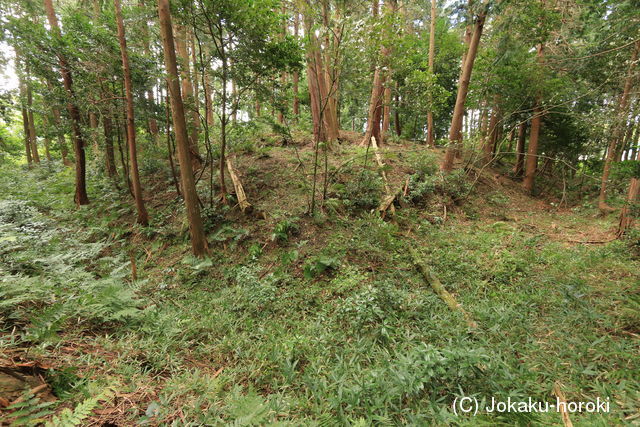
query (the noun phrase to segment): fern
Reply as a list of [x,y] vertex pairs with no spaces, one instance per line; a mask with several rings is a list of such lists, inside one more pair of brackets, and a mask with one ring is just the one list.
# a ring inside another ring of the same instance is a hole
[[10,422],[9,426],[33,426],[41,424],[44,422],[44,418],[53,412],[53,410],[48,408],[56,403],[54,402],[42,402],[40,398],[36,396],[29,390],[24,392],[19,401],[9,406],[4,410],[11,411],[6,422]]
[[99,406],[101,401],[110,400],[114,393],[113,388],[109,387],[96,396],[86,399],[82,402],[73,410],[66,408],[58,415],[53,417],[52,420],[46,423],[46,427],[72,427],[80,425],[92,414],[93,410]]

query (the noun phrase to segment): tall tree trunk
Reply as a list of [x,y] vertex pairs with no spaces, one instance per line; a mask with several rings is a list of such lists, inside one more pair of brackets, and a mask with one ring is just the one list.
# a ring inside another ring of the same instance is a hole
[[[150,132],[153,138],[156,143],[158,142],[159,133],[159,129],[155,115],[155,101],[152,88],[146,91],[147,100],[151,109],[151,114],[148,119],[149,132]],[[142,25],[141,29],[142,29],[143,46],[144,52],[146,56],[151,56],[150,44],[149,39],[149,32],[146,20]],[[144,1],[139,1],[140,7],[144,6]],[[154,83],[155,85],[155,78]]]
[[181,65],[181,82],[183,99],[187,106],[194,114],[191,115],[191,119],[187,121],[190,130],[189,134],[190,140],[190,149],[193,154],[198,154],[192,156],[195,168],[199,168],[201,164],[199,160],[198,127],[198,116],[197,112],[194,108],[195,105],[193,93],[193,87],[191,82],[190,67],[190,59],[187,44],[187,30],[185,26],[175,24],[175,32],[176,36],[175,41],[177,52]]
[[514,176],[518,177],[522,176],[524,164],[525,149],[526,135],[527,121],[524,120],[520,122],[518,129],[518,133],[516,149],[516,161],[513,170]]
[[200,120],[200,98],[199,94],[200,86],[200,74],[197,58],[197,51],[195,37],[192,29],[189,32],[189,38],[191,50],[191,59],[193,71],[192,75],[193,98],[194,110],[193,115],[193,119],[196,124],[196,128],[199,132],[201,123]]
[[[287,79],[287,73],[283,71],[280,74],[280,89],[281,99],[279,103],[278,116],[278,124],[284,124],[285,117],[284,112],[287,108],[286,101],[284,96],[286,83]],[[283,41],[287,34],[288,19],[284,19],[282,28],[281,37]],[[281,13],[284,17],[287,11],[284,2],[281,5]]]
[[[294,70],[292,81],[293,79],[293,113],[297,120],[299,113],[299,72]],[[294,7],[294,35],[296,39],[298,39],[299,33],[299,12]]]
[[[436,15],[436,0],[431,0],[431,19],[430,26],[429,49],[428,65],[430,73],[433,74],[434,72],[435,45]],[[432,105],[430,105],[427,115],[427,145],[430,147],[435,147],[435,138]],[[429,98],[431,104],[432,101],[432,97],[430,93]]]
[[133,99],[133,91],[126,41],[124,26],[121,9],[120,0],[114,0],[115,12],[117,24],[123,71],[126,96],[127,137],[130,160],[131,164],[130,169],[133,189],[137,213],[137,223],[144,225],[148,225],[149,219],[144,203],[137,159],[135,121]]
[[[67,107],[72,126],[72,137],[74,145],[75,163],[75,181],[76,189],[74,198],[77,205],[84,205],[90,203],[86,191],[86,169],[85,146],[81,129],[81,119],[79,110],[75,102],[75,97],[72,76],[67,63],[66,59],[62,53],[57,54],[64,86],[67,93],[68,99]],[[52,0],[43,0],[49,24],[52,31],[55,37],[62,37],[53,5]]]
[[72,162],[68,158],[68,150],[65,139],[65,135],[64,131],[62,127],[61,113],[57,107],[53,107],[52,110],[53,119],[56,130],[58,145],[61,152],[62,160],[64,165],[69,166]]
[[213,98],[213,86],[211,82],[211,78],[209,73],[205,69],[205,76],[204,74],[205,80],[206,91],[205,104],[205,110],[207,125],[211,127],[214,126],[214,121]]
[[45,129],[45,134],[43,139],[44,141],[45,155],[46,159],[50,162],[52,160],[50,152],[50,138],[48,134],[49,124],[48,119],[46,115],[43,115],[43,125]]
[[611,164],[615,157],[616,150],[616,146],[622,136],[625,121],[628,113],[629,99],[629,95],[633,84],[635,64],[640,50],[640,40],[636,41],[632,54],[627,75],[625,79],[623,90],[614,120],[615,120],[602,175],[601,186],[598,201],[598,206],[601,212],[606,212],[613,209],[607,205],[606,200],[607,185],[610,172]]
[[314,142],[326,141],[326,128],[324,123],[323,114],[321,103],[322,102],[319,85],[319,77],[316,66],[316,50],[317,48],[316,39],[312,31],[312,20],[310,16],[305,14],[304,18],[305,26],[305,34],[308,40],[306,55],[306,69],[308,88],[310,98],[311,110],[313,125]]
[[[322,69],[323,73],[319,75],[324,77],[325,96],[323,94],[324,115],[327,125],[327,135],[330,141],[337,140],[339,135],[339,124],[337,112],[339,77],[339,73],[337,45],[339,36],[334,29],[330,27],[329,10],[328,1],[324,0],[322,3],[322,11],[323,23],[325,31],[324,40],[324,55],[319,55],[319,60],[316,64]],[[334,45],[332,50],[329,34],[330,32],[334,34]],[[320,44],[318,40],[317,45],[320,52]]]
[[468,50],[462,68],[458,89],[449,135],[449,144],[446,151],[444,160],[441,166],[442,171],[447,172],[453,170],[453,164],[456,152],[462,141],[462,124],[464,115],[466,99],[474,64],[476,58],[483,29],[486,18],[487,8],[486,0],[483,9],[477,17],[476,20],[473,33],[471,37]]
[[491,114],[491,118],[489,124],[489,133],[488,137],[484,140],[483,149],[484,162],[489,164],[492,160],[493,156],[493,148],[497,140],[498,125],[500,118],[499,108],[496,101],[492,110]]
[[189,225],[192,249],[195,256],[205,256],[208,252],[208,247],[200,214],[197,195],[191,162],[186,122],[179,82],[176,57],[169,4],[169,0],[158,0],[158,12],[160,23],[160,29],[163,43],[164,57],[167,74],[167,82],[170,95],[172,115],[180,165],[182,191],[185,202]]
[[35,123],[33,111],[33,106],[32,93],[29,75],[27,73],[27,81],[26,85],[27,91],[27,107],[29,122],[28,120],[29,130],[29,141],[31,149],[31,154],[33,159],[36,163],[40,163],[40,159],[37,146],[37,139],[35,127]]
[[103,127],[105,139],[105,168],[108,176],[113,178],[117,176],[117,172],[114,152],[113,137],[113,126],[110,111],[103,115]]
[[[369,144],[372,136],[376,138],[376,143],[383,144],[383,134],[381,131],[381,126],[380,121],[383,117],[383,99],[385,82],[389,76],[385,75],[382,70],[384,67],[388,67],[388,59],[390,52],[389,48],[383,45],[380,49],[381,54],[380,63],[374,66],[374,71],[373,80],[367,120],[367,126],[364,137],[359,145],[365,146]],[[397,0],[391,0],[385,4],[391,14],[395,14],[397,7]],[[374,17],[378,15],[378,1],[374,0],[372,8]]]
[[401,135],[401,127],[399,110],[400,108],[400,101],[398,91],[398,83],[396,82],[395,104],[394,113],[394,125],[396,134],[399,138]]
[[23,125],[24,140],[27,162],[30,168],[33,162],[33,158],[31,153],[30,132],[28,113],[26,108],[24,105],[21,109],[22,113]]
[[[523,186],[527,192],[531,193],[533,192],[534,184],[538,161],[538,147],[539,137],[543,114],[543,110],[541,106],[542,99],[539,93],[534,100],[533,115],[531,119],[531,126],[529,138],[529,144],[525,164],[525,174],[523,182]],[[542,65],[544,56],[544,43],[539,43],[537,51],[537,61],[540,66]]]
[[391,96],[391,88],[389,87],[390,81],[387,81],[387,85],[386,83],[383,94],[383,111],[382,128],[382,133],[384,140],[388,131],[390,127],[390,118]]
[[630,154],[628,158],[628,159],[633,160],[635,160],[638,155],[640,155],[640,149],[639,145],[640,141],[640,117],[636,122],[636,126],[635,135],[631,143],[630,150]]

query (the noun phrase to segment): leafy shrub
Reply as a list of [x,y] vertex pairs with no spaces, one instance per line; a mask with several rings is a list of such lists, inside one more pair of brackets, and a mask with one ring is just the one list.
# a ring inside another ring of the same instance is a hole
[[380,197],[382,193],[382,181],[378,173],[370,170],[362,170],[361,172],[349,174],[349,178],[345,182],[337,184],[334,187],[338,199],[342,200],[345,207],[349,210],[353,212],[369,211],[378,207],[380,203]]
[[244,299],[249,303],[247,307],[257,310],[262,310],[270,308],[272,304],[276,301],[277,293],[277,288],[276,284],[278,280],[272,273],[261,279],[259,278],[257,266],[239,266],[235,271],[234,282],[241,288]]
[[390,284],[386,282],[380,282],[373,285],[369,285],[359,292],[344,299],[339,306],[337,311],[338,317],[351,326],[355,330],[375,331],[378,336],[387,337],[390,331],[392,320],[396,317],[396,313],[400,308],[403,301],[402,295]]
[[283,243],[287,241],[290,235],[296,235],[299,231],[299,226],[296,222],[300,219],[294,217],[294,218],[282,220],[275,225],[273,233],[271,235],[271,241],[277,241]]
[[465,171],[461,169],[457,169],[445,175],[439,190],[444,194],[449,196],[455,201],[459,201],[468,195],[472,188],[469,180],[465,173]]
[[339,267],[340,263],[338,259],[326,256],[321,256],[307,262],[304,267],[304,277],[307,279],[311,279],[327,271],[335,270]]

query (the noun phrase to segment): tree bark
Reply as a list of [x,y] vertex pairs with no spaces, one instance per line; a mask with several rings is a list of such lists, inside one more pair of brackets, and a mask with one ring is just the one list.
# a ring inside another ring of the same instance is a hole
[[194,164],[194,168],[198,169],[201,165],[199,161],[198,127],[198,116],[197,111],[193,108],[195,104],[194,99],[190,73],[190,59],[187,46],[187,31],[185,26],[175,24],[175,31],[176,36],[175,41],[175,45],[181,65],[181,81],[183,101],[187,104],[187,109],[191,109],[194,114],[191,115],[191,119],[186,121],[190,130],[189,134],[190,142],[190,149],[193,154],[197,154],[198,156],[192,156]]
[[523,172],[525,153],[524,148],[525,150],[526,135],[527,121],[522,121],[519,125],[518,129],[518,133],[516,149],[516,162],[514,166],[513,172],[516,177],[522,176]]
[[307,65],[306,69],[308,88],[310,99],[313,126],[314,142],[322,141],[326,141],[326,129],[323,118],[323,112],[321,106],[321,100],[318,75],[316,65],[316,57],[315,50],[317,47],[315,43],[315,38],[312,32],[312,22],[311,17],[305,14],[305,32],[308,39],[308,47],[306,51],[306,59]]
[[615,117],[612,133],[604,166],[603,171],[599,196],[598,201],[598,206],[601,212],[606,212],[613,209],[607,205],[606,200],[607,185],[610,172],[611,164],[615,157],[616,151],[616,146],[622,136],[624,127],[623,122],[626,118],[628,113],[629,99],[629,95],[633,84],[635,64],[640,50],[640,39],[636,42],[632,53],[627,75],[624,83],[623,90]]
[[[537,94],[534,103],[533,112],[533,116],[531,120],[531,125],[528,148],[525,163],[525,176],[523,182],[523,186],[527,192],[531,193],[533,192],[534,184],[538,161],[538,144],[543,112],[541,105],[541,95]],[[544,56],[544,44],[540,43],[538,46],[537,55],[537,61],[541,66]]]
[[399,138],[401,135],[401,127],[399,110],[400,108],[400,101],[398,91],[398,85],[396,81],[395,105],[394,112],[394,125],[396,134]]
[[211,127],[214,126],[214,121],[213,98],[213,86],[211,82],[211,78],[209,73],[205,71],[205,76],[204,74],[206,91],[205,104],[205,110],[207,125]]
[[[429,49],[428,65],[430,73],[433,74],[434,72],[435,45],[436,15],[436,0],[431,0],[431,19],[430,26]],[[432,105],[430,105],[427,115],[427,145],[430,147],[435,147],[435,137]],[[429,97],[430,103],[432,103],[432,97],[430,94]]]
[[[380,49],[381,54],[380,63],[375,66],[371,94],[367,119],[367,126],[364,137],[359,145],[365,146],[369,144],[372,136],[375,137],[377,142],[381,145],[384,143],[383,134],[380,121],[383,116],[383,103],[384,87],[387,76],[383,74],[382,68],[387,65],[390,49],[383,45]],[[395,14],[397,3],[395,0],[391,0],[386,4],[391,14]],[[378,2],[374,0],[373,5],[374,16],[377,16]]]
[[144,203],[138,165],[137,158],[135,121],[133,99],[133,90],[127,49],[125,32],[121,9],[120,0],[114,0],[115,13],[116,17],[123,70],[126,99],[127,137],[130,160],[131,164],[130,169],[133,190],[137,213],[137,223],[144,225],[148,225],[149,219]]
[[160,23],[160,28],[163,44],[165,66],[168,75],[167,82],[171,100],[172,114],[180,164],[180,170],[182,187],[189,224],[190,234],[193,253],[197,256],[205,256],[208,252],[208,247],[200,214],[196,189],[191,163],[188,136],[183,103],[179,83],[176,57],[169,4],[169,0],[158,0],[158,12]]
[[[64,86],[68,96],[67,108],[71,119],[75,159],[75,181],[76,189],[74,198],[77,205],[84,205],[89,203],[89,199],[86,191],[86,169],[85,146],[81,128],[81,119],[79,110],[75,102],[75,96],[73,86],[73,80],[66,59],[62,53],[58,52],[57,55]],[[52,31],[55,37],[62,37],[53,5],[52,0],[43,0],[49,24]]]
[[48,135],[48,131],[49,125],[48,119],[46,115],[43,115],[42,120],[43,118],[43,125],[45,129],[45,134],[43,139],[44,141],[45,154],[46,160],[50,162],[52,160],[50,152],[50,139]]
[[23,122],[23,128],[25,148],[27,161],[27,164],[31,167],[33,162],[33,158],[31,152],[30,133],[28,113],[26,107],[23,106],[21,109]]
[[486,17],[487,9],[487,5],[485,1],[482,12],[477,16],[473,33],[470,40],[468,51],[463,64],[452,120],[449,133],[449,144],[446,151],[444,160],[441,166],[442,171],[449,172],[453,169],[453,164],[456,152],[462,140],[462,124],[465,108],[465,104],[475,59],[477,55],[479,45]]
[[61,113],[57,107],[53,107],[52,112],[54,123],[56,129],[58,145],[61,152],[62,160],[64,165],[69,166],[72,162],[68,158],[68,150],[65,139],[65,135],[62,126]]
[[32,92],[30,84],[28,80],[26,85],[27,89],[27,107],[29,122],[28,120],[29,130],[29,141],[31,149],[31,153],[34,163],[40,163],[40,159],[37,146],[37,139],[35,127],[35,123],[32,105]]
[[113,178],[113,177],[117,176],[116,162],[115,160],[113,140],[113,128],[112,119],[110,113],[108,113],[103,115],[103,127],[105,139],[105,168],[108,176]]
[[498,109],[497,102],[492,110],[491,117],[489,124],[489,133],[488,137],[484,141],[483,148],[484,162],[489,164],[492,160],[493,156],[493,148],[497,139],[498,125],[500,118],[499,107]]
[[[296,116],[296,121],[299,115],[299,73],[296,69],[293,74],[292,81],[293,79],[293,105],[292,107],[294,116]],[[294,35],[296,39],[298,39],[299,33],[299,12],[294,9]]]

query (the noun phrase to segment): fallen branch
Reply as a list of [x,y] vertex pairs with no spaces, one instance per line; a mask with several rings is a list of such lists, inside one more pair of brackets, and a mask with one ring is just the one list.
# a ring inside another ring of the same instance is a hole
[[568,240],[566,241],[572,243],[589,244],[602,244],[609,243],[617,239],[615,238],[611,238],[613,239],[603,240],[589,240],[585,241],[577,240]]
[[419,256],[413,248],[409,247],[409,252],[411,255],[415,266],[420,272],[425,280],[432,288],[436,293],[452,310],[460,312],[463,316],[468,326],[473,329],[477,328],[477,323],[472,319],[470,315],[455,299],[444,287],[440,281],[430,269],[420,261]]
[[559,404],[557,409],[561,412],[562,416],[563,423],[565,427],[574,427],[569,417],[568,412],[566,406],[567,406],[567,402],[558,382],[555,382],[553,389],[554,394],[559,399]]
[[373,149],[376,160],[380,169],[380,172],[385,190],[386,196],[382,201],[378,209],[383,216],[388,208],[392,214],[395,213],[395,207],[393,206],[393,202],[396,197],[396,193],[392,193],[389,185],[385,170],[384,169],[385,165],[379,152],[377,143],[375,137],[371,136],[371,145]]
[[231,159],[227,157],[226,161],[227,167],[234,186],[236,195],[240,209],[244,214],[245,210],[252,208],[251,205],[248,201],[241,182],[233,166]]

